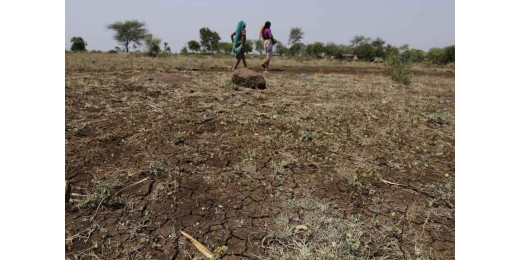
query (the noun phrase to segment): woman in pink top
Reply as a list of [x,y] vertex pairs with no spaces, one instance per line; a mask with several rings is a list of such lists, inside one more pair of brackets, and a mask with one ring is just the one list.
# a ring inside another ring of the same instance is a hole
[[272,33],[270,29],[271,23],[267,20],[264,25],[261,27],[260,32],[260,36],[263,41],[263,45],[266,52],[266,57],[262,66],[264,68],[264,72],[267,73],[269,70],[269,63],[272,58],[273,52],[273,46],[276,42],[273,37]]

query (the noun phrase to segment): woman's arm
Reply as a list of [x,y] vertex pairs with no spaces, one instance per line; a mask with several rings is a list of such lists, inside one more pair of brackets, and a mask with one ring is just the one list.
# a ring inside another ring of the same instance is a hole
[[231,42],[233,42],[233,39],[235,35],[235,33],[234,31],[231,35]]
[[245,31],[244,32],[243,30],[241,39],[242,45],[245,45]]

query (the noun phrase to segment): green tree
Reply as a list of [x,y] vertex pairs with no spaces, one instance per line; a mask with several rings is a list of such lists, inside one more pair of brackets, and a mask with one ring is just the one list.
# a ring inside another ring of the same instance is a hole
[[114,50],[117,52],[121,52],[121,48],[119,46],[115,46]]
[[245,53],[249,53],[253,51],[253,42],[250,40],[246,40],[245,44],[244,45],[244,51]]
[[232,52],[233,47],[232,43],[224,42],[219,42],[219,50],[224,53],[229,54]]
[[87,42],[84,41],[82,37],[72,37],[71,40],[72,45],[71,47],[71,51],[86,51]]
[[439,64],[441,63],[443,52],[444,54],[443,49],[439,48],[432,48],[426,53],[425,57],[428,61],[434,64]]
[[130,21],[120,22],[116,22],[107,26],[108,29],[115,31],[114,39],[120,43],[121,45],[125,46],[125,51],[129,53],[129,44],[133,42],[135,47],[135,45],[141,46],[141,42],[147,34],[147,31],[145,27],[145,23],[140,22],[136,20],[132,20]]
[[378,57],[381,58],[385,57],[385,46],[384,46],[386,42],[380,38],[378,36],[376,39],[371,42],[372,47],[373,49],[373,53],[374,57]]
[[304,33],[301,28],[296,27],[290,29],[288,44],[289,45],[292,47],[295,44],[300,43],[304,35]]
[[333,43],[329,42],[324,47],[324,51],[327,56],[329,56],[338,57],[342,55],[341,48],[340,50],[339,46]]
[[305,49],[305,44],[301,43],[294,43],[289,49],[289,54],[292,55],[300,55],[304,53]]
[[424,51],[416,49],[410,49],[408,45],[403,45],[398,49],[402,56],[404,60],[411,62],[419,62],[423,61],[425,56]]
[[187,54],[188,52],[188,50],[186,46],[182,46],[184,47],[181,49],[181,54]]
[[306,46],[306,54],[311,56],[320,57],[323,52],[324,54],[325,49],[323,43],[319,42],[315,42]]
[[445,47],[443,50],[442,63],[445,64],[455,62],[455,45],[450,45],[452,46]]
[[385,58],[390,57],[390,56],[392,53],[400,51],[395,47],[389,44],[385,44],[387,45],[384,48],[384,56]]
[[147,34],[144,40],[146,48],[146,51],[149,56],[156,57],[161,53],[160,45],[161,41],[161,39],[155,37],[151,34]]
[[339,45],[338,47],[340,51],[341,54],[353,54],[353,51],[351,46],[347,45]]
[[189,50],[191,50],[193,52],[199,52],[201,50],[201,46],[197,41],[193,40],[192,40],[187,43],[188,45]]
[[217,32],[212,31],[208,28],[207,27],[205,28],[201,28],[199,32],[201,41],[200,40],[201,45],[206,51],[211,52],[218,50],[218,44],[221,39]]
[[278,42],[275,46],[274,53],[277,55],[285,55],[289,54],[289,49],[286,47],[280,42]]
[[256,40],[254,44],[255,46],[255,50],[261,54],[262,55],[264,50],[263,41],[261,40]]
[[353,48],[355,48],[365,44],[367,44],[369,43],[371,39],[369,37],[365,37],[360,35],[356,35],[351,41],[351,44]]
[[371,38],[358,35],[351,40],[351,46],[354,54],[358,56],[358,58],[368,61],[372,60],[375,56],[375,49],[373,45],[370,43],[372,42]]

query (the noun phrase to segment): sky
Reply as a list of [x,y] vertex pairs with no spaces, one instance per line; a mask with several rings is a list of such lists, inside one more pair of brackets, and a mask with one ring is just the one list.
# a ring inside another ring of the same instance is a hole
[[257,39],[260,26],[268,19],[271,23],[272,35],[286,46],[290,27],[301,27],[304,33],[302,43],[325,42],[333,42],[339,44],[350,44],[350,40],[357,34],[373,38],[380,37],[388,43],[395,46],[407,44],[412,48],[427,50],[433,47],[443,47],[455,44],[455,0],[369,0],[361,1],[339,0],[304,0],[294,1],[272,0],[251,1],[207,0],[83,0],[65,0],[65,41],[66,49],[70,49],[70,39],[75,36],[82,37],[88,44],[87,49],[107,51],[119,45],[113,38],[114,33],[105,27],[115,21],[138,20],[145,23],[149,32],[167,42],[174,52],[178,52],[189,40],[200,40],[199,29],[205,26],[218,33],[223,41],[231,42],[230,35],[235,29],[238,22],[243,19],[246,23],[248,39]]

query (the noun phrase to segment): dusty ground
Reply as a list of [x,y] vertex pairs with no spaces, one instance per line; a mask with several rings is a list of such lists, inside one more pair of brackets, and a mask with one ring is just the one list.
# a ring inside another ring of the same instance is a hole
[[[267,90],[246,89],[231,84],[231,58],[191,57],[176,56],[158,59],[119,54],[67,54],[65,78],[66,98],[66,179],[71,183],[74,202],[66,205],[66,257],[70,259],[205,259],[179,232],[185,230],[212,250],[226,244],[230,249],[226,259],[454,259],[455,233],[455,164],[454,155],[455,140],[454,71],[414,66],[414,82],[408,87],[393,84],[382,72],[383,65],[329,61],[275,59],[272,64],[274,71],[266,76]],[[249,65],[259,67],[260,59],[251,59]],[[309,229],[295,232],[296,225],[304,225]],[[198,67],[201,71],[187,71],[185,67]],[[176,64],[184,69],[175,70]]]

